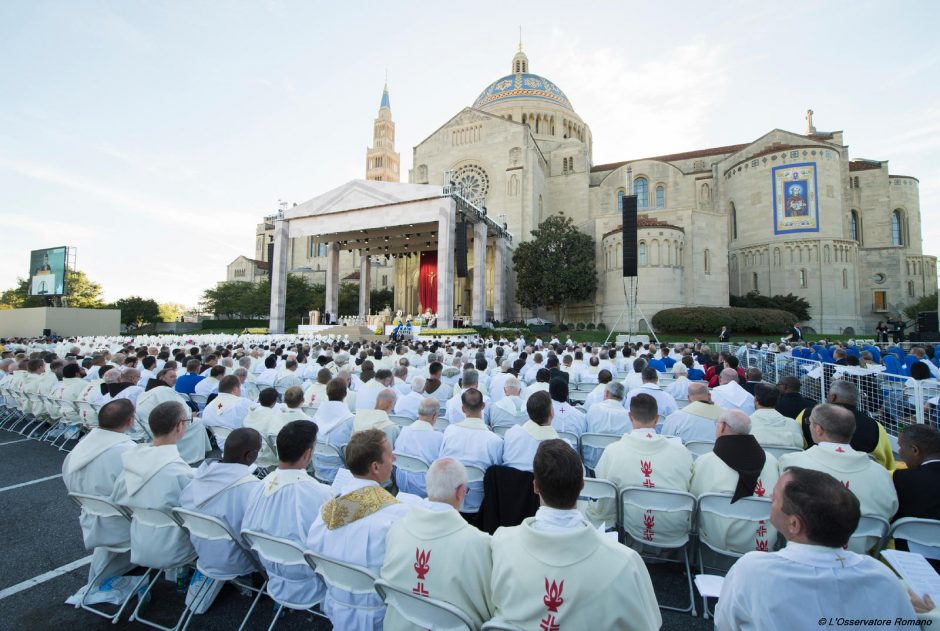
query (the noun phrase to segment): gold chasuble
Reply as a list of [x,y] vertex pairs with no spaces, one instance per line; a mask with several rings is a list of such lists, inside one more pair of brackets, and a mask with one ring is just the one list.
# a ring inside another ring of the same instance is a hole
[[333,499],[325,503],[321,510],[321,515],[328,530],[334,530],[357,521],[374,513],[389,505],[400,503],[397,499],[380,486],[366,486],[350,493]]

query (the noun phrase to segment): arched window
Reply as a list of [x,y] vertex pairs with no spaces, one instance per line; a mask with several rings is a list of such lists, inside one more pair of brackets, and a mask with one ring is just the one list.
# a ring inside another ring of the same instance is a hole
[[638,266],[647,266],[647,248],[646,243],[641,241],[638,245]]
[[915,294],[915,285],[913,281],[908,281],[908,293],[909,297],[913,297]]
[[758,286],[758,279],[759,281],[758,272],[757,274],[756,272],[752,274],[752,288],[754,291],[758,291],[759,287]]
[[860,242],[859,217],[857,211],[851,209],[850,216],[850,238],[856,242]]
[[737,239],[737,226],[736,209],[733,201],[730,205],[731,229],[731,236],[732,240]]
[[902,214],[900,210],[894,210],[891,216],[891,244],[897,246],[904,246],[903,223]]
[[625,195],[625,190],[618,190],[617,195],[617,203],[618,211],[622,213],[623,211],[623,202]]
[[799,273],[799,277],[800,287],[804,288],[807,286],[807,282],[806,271],[805,269],[801,269]]
[[662,185],[658,185],[655,190],[655,206],[657,209],[661,209],[665,208],[665,187]]
[[707,248],[704,251],[704,274],[710,274],[710,252]]
[[842,284],[844,289],[848,289],[848,274],[846,269],[842,269]]
[[637,203],[638,209],[647,209],[649,206],[648,181],[644,178],[636,178],[634,181],[634,192],[637,197]]

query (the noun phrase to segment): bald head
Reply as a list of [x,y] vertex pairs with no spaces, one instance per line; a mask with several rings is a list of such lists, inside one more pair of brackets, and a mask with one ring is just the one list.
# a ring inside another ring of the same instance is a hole
[[828,442],[843,444],[849,444],[856,428],[856,421],[853,413],[840,405],[828,404],[821,404],[814,407],[810,415],[810,428],[815,443]]
[[737,381],[738,377],[738,374],[736,370],[732,368],[726,368],[721,371],[719,378],[719,384],[724,385],[731,382]]
[[391,389],[383,389],[378,394],[376,400],[375,409],[387,412],[391,412],[397,400],[397,395],[395,391]]
[[225,440],[223,457],[220,462],[232,464],[252,465],[257,458],[262,446],[260,433],[253,429],[244,427],[233,430]]
[[710,392],[707,385],[703,383],[699,383],[695,382],[690,384],[688,389],[687,396],[690,402],[700,401],[701,402],[711,402]]

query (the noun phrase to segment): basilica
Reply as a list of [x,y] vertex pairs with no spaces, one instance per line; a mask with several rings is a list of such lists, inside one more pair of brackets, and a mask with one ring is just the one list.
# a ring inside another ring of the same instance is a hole
[[[842,131],[818,131],[808,110],[804,133],[775,129],[749,142],[595,165],[592,156],[593,133],[562,89],[546,77],[530,72],[529,61],[520,45],[507,74],[484,88],[474,100],[415,146],[408,184],[442,187],[452,183],[509,233],[512,243],[526,240],[543,219],[562,212],[595,241],[598,282],[596,300],[568,307],[567,321],[613,324],[624,311],[627,296],[622,270],[622,197],[632,193],[638,197],[638,302],[642,313],[650,318],[661,309],[689,306],[728,306],[730,296],[756,291],[763,295],[796,294],[811,303],[810,329],[827,333],[871,331],[875,322],[897,314],[905,306],[937,290],[936,257],[923,255],[917,178],[889,173],[888,161],[852,159]],[[339,279],[357,283],[365,272],[370,288],[395,288],[395,308],[417,314],[421,307],[416,283],[419,259],[373,256],[369,266],[361,265],[362,251],[349,249],[338,254]],[[385,190],[401,178],[387,86],[374,125],[374,140],[366,155],[366,181],[355,185]],[[289,238],[286,269],[322,283],[326,268],[326,244],[313,235]],[[486,254],[475,258],[468,277],[453,279],[454,315],[469,311],[476,267],[485,262],[485,319],[493,319],[495,299],[491,290],[495,248],[486,247]],[[273,256],[273,222],[258,224],[255,258],[240,257],[228,267],[228,280],[247,280],[262,276]],[[499,309],[504,318],[532,317],[513,301],[510,286],[506,306]],[[499,276],[512,282],[511,251]]]

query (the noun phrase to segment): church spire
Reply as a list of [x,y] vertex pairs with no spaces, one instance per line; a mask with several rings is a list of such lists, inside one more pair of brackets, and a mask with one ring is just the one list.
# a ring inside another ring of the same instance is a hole
[[400,156],[395,150],[394,138],[396,125],[392,122],[387,77],[385,82],[377,118],[374,121],[374,133],[372,147],[367,150],[366,180],[400,182]]

